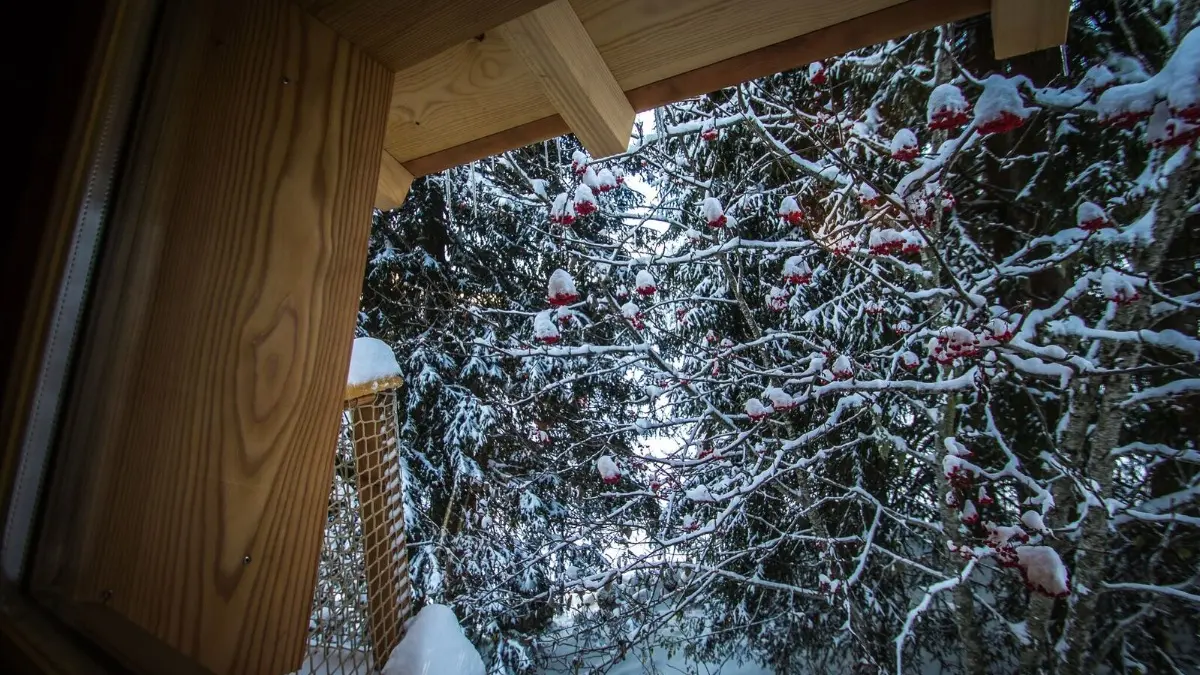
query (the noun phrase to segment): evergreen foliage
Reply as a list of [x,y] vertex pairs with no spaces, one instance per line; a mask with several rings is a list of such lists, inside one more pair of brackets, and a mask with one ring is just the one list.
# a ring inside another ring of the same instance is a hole
[[[569,136],[418,180],[399,211],[376,215],[358,330],[394,344],[405,374],[402,432],[414,581],[422,598],[454,605],[494,673],[524,673],[547,667],[596,673],[656,648],[712,663],[757,661],[779,672],[911,672],[932,661],[961,672],[1182,672],[1199,667],[1197,570],[1200,481],[1196,406],[1200,391],[1200,241],[1196,120],[1170,87],[1154,112],[1116,118],[1111,101],[1152,89],[1165,68],[1175,81],[1200,74],[1195,2],[1083,0],[1074,8],[1068,47],[995,63],[987,21],[949,25],[660,109],[621,157],[587,159]],[[549,303],[547,284],[558,269],[570,273],[580,298],[562,307]],[[534,333],[539,314],[558,330]],[[589,193],[598,209],[579,208]]]

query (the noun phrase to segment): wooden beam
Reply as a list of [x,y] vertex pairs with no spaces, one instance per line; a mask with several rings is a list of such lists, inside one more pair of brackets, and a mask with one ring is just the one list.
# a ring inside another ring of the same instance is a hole
[[[801,56],[811,61],[877,43],[871,36],[900,37],[918,29],[988,12],[991,0],[845,0],[835,3],[818,0],[678,0],[670,4],[655,0],[570,0],[572,6],[602,58],[635,109],[643,107],[633,96],[645,86],[693,88],[701,78],[709,81],[708,91],[806,63],[794,61]],[[495,30],[458,45],[396,75],[385,148],[415,175],[423,175],[428,167],[448,165],[435,157],[471,157],[470,147],[495,147],[503,138],[521,137],[523,132],[561,126],[560,113],[526,63]],[[764,64],[785,64],[764,73]],[[815,38],[810,42],[793,43],[797,38]],[[864,35],[848,34],[850,26]],[[656,101],[659,105],[678,98]]]
[[995,58],[1002,59],[1057,46],[1066,43],[1069,19],[1071,0],[991,0],[991,18]]
[[536,9],[551,0],[297,0],[309,12],[393,71],[409,67],[512,19]]
[[344,398],[347,407],[355,407],[360,399],[373,398],[377,393],[397,389],[403,385],[403,379],[398,376],[394,376],[357,384],[346,384]]
[[411,159],[478,139],[556,113],[533,74],[494,31],[458,45],[418,65],[396,74],[393,84],[385,149],[416,175],[422,175],[406,163]]
[[635,113],[568,0],[556,0],[551,3],[501,26],[498,32],[508,45],[523,61],[538,80],[545,95],[587,149],[595,156],[605,156],[623,152],[627,147]]
[[397,208],[403,204],[414,177],[410,172],[385,150],[381,150],[380,175],[374,204],[375,208],[382,210],[389,210]]
[[[574,0],[570,2],[598,51],[624,92],[896,5],[905,4],[902,0],[737,0],[672,0]],[[389,152],[407,166],[410,160],[499,133],[560,113],[526,63],[494,30],[413,67],[397,73],[386,145]]]
[[405,166],[416,176],[423,176],[435,173],[479,159],[498,154],[511,149],[550,139],[569,132],[569,127],[562,117],[557,114],[536,120],[518,126],[428,155],[409,160]]
[[[749,80],[798,67],[811,62],[934,27],[943,23],[957,21],[987,13],[991,0],[910,0],[904,3],[702,67],[626,91],[627,98],[636,111],[648,110],[682,99],[700,95]],[[548,139],[567,132],[569,127],[560,115],[549,115],[451,148],[405,161],[405,166],[417,176],[430,174],[514,148]]]
[[305,647],[358,297],[360,292],[391,84],[390,71],[287,0],[191,0],[166,4],[162,24],[163,39],[150,59],[145,115],[135,132],[129,167],[111,223],[93,316],[80,375],[90,387],[75,387],[58,470],[52,498],[49,565],[39,582],[77,627],[144,672],[285,673],[298,669]]

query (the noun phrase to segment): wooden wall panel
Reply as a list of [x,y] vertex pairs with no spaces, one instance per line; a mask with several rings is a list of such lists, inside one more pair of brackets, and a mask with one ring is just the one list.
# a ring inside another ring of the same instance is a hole
[[[116,355],[129,360],[113,381],[93,376],[94,389],[75,392],[72,409],[96,408],[116,415],[93,441],[67,428],[73,462],[91,461],[98,470],[83,477],[86,493],[74,506],[75,522],[58,521],[59,558],[78,556],[42,581],[55,588],[66,614],[133,664],[166,663],[170,652],[205,672],[282,674],[296,669],[302,657],[354,324],[392,81],[387,69],[287,0],[196,0],[175,5],[169,19],[193,52],[176,75],[169,105],[146,156],[162,161],[168,177],[132,191],[139,204],[118,210],[135,222],[113,223],[123,236],[144,237],[124,259],[126,278],[140,279],[138,249],[160,259],[151,279],[132,287],[143,308],[101,326],[104,343],[89,343],[89,359]],[[56,484],[58,515],[73,513],[61,481]],[[108,408],[104,400],[119,391],[123,404]],[[119,297],[98,297],[98,305],[119,306]],[[134,346],[121,353],[123,337]]]

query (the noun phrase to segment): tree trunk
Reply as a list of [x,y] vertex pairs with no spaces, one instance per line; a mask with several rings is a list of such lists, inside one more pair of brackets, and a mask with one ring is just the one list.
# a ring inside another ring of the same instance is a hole
[[[973,592],[967,579],[952,590],[954,605],[954,620],[962,647],[963,672],[973,675],[984,675],[986,671],[986,656],[978,623],[976,619]],[[953,488],[944,472],[937,470],[939,508],[945,537],[956,545],[961,545],[964,541],[959,531],[960,523],[959,512],[946,501]],[[939,431],[939,440],[954,437],[957,426],[957,410],[959,399],[958,394],[950,394],[943,410]],[[965,562],[957,564],[956,574]]]
[[[1073,586],[1074,604],[1067,634],[1067,674],[1083,673],[1091,655],[1090,647],[1094,630],[1099,595],[1097,589],[1106,576],[1109,526],[1109,515],[1105,506],[1096,506],[1089,509],[1083,523],[1079,546],[1076,551]],[[1090,454],[1084,479],[1090,478],[1102,505],[1111,495],[1113,464],[1111,451],[1118,443],[1125,416],[1121,403],[1130,394],[1131,378],[1126,373],[1107,380],[1093,432],[1090,439]],[[1141,351],[1140,346],[1136,346],[1117,358],[1113,367],[1128,367],[1137,363]],[[1148,302],[1143,300],[1142,305],[1148,306]]]
[[[1097,389],[1094,382],[1080,378],[1073,384],[1068,410],[1069,419],[1060,441],[1059,454],[1064,460],[1068,469],[1078,470],[1082,468],[1084,449],[1097,405]],[[1049,634],[1050,620],[1056,600],[1040,594],[1031,594],[1026,615],[1026,623],[1030,641],[1022,652],[1021,663],[1021,673],[1036,673],[1043,672],[1051,638]],[[1051,488],[1056,507],[1049,515],[1048,525],[1053,528],[1067,524],[1080,515],[1077,511],[1066,512],[1067,506],[1076,502],[1073,486],[1067,481],[1056,481]],[[1064,560],[1070,560],[1072,551],[1064,539],[1049,542]]]
[[[1083,524],[1075,559],[1073,585],[1073,603],[1066,630],[1067,651],[1065,672],[1069,675],[1080,675],[1090,671],[1092,658],[1091,647],[1095,630],[1099,597],[1096,589],[1106,577],[1107,557],[1088,553],[1108,550],[1109,515],[1105,507],[1090,508]],[[1120,406],[1131,390],[1131,375],[1125,373],[1107,377],[1095,387],[1103,386],[1096,422],[1089,440],[1085,479],[1092,481],[1096,491],[1095,496],[1103,505],[1110,496],[1114,465],[1111,451],[1120,441],[1120,434],[1125,418],[1125,409]],[[1161,197],[1156,204],[1152,242],[1137,260],[1136,270],[1151,280],[1155,279],[1167,250],[1187,216],[1185,198],[1190,186],[1194,152],[1190,151],[1168,177]],[[1144,297],[1118,313],[1113,328],[1117,330],[1135,330],[1147,327],[1151,303],[1148,290]],[[1139,342],[1129,346],[1116,343],[1101,352],[1100,365],[1111,368],[1131,368],[1139,363],[1142,349]]]

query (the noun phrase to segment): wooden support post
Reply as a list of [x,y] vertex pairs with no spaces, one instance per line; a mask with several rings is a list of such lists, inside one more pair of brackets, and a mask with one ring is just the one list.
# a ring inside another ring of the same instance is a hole
[[135,180],[123,181],[109,231],[113,254],[105,256],[63,439],[35,580],[37,588],[71,624],[140,672],[283,675],[301,666],[332,475],[335,444],[380,164],[392,79],[387,69],[289,0],[184,0],[164,4],[161,41],[152,57],[145,117],[136,130],[129,164]]
[[368,592],[369,631],[375,663],[382,665],[399,642],[411,607],[411,587],[409,579],[403,506],[403,488],[400,470],[394,391],[368,396],[347,404],[351,417],[360,512],[363,526],[364,566]]
[[583,144],[593,155],[604,156],[624,152],[627,148],[635,112],[568,0],[557,0],[503,25],[498,31],[511,49],[516,52],[537,78],[544,93]]
[[387,151],[382,150],[379,180],[375,201],[375,208],[382,210],[389,210],[397,208],[404,202],[414,177],[407,169],[390,155]]
[[1060,45],[1066,42],[1071,0],[992,0],[991,15],[994,52],[998,60]]

